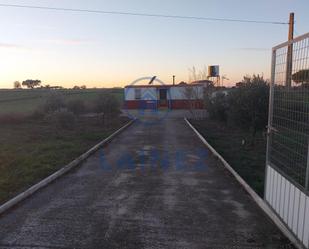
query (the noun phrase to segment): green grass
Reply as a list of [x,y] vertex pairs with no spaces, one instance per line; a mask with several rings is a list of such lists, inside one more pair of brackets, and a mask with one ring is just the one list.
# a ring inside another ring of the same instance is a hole
[[51,174],[85,152],[90,148],[119,128],[125,124],[128,120],[124,118],[111,121],[107,124],[103,125],[97,117],[92,118],[79,118],[73,126],[69,129],[62,129],[56,128],[53,124],[43,121],[38,121],[27,119],[23,122],[16,124],[0,124],[0,203],[2,203],[35,183]]
[[[260,132],[256,136],[254,144],[250,143],[252,141],[250,132],[241,129],[237,127],[231,127],[219,122],[208,119],[201,121],[191,121],[196,128],[206,139],[224,158],[255,191],[262,197],[264,193],[265,162],[266,160],[266,138]],[[246,141],[244,145],[241,144],[244,139]]]
[[26,89],[22,90],[0,90],[0,114],[17,113],[27,114],[32,112],[44,103],[45,99],[50,93],[52,91],[56,91],[63,94],[66,101],[74,99],[80,99],[84,100],[86,104],[91,104],[100,94],[108,92],[116,96],[118,100],[122,103],[124,96],[123,89],[96,89],[76,90],[68,89],[58,90],[36,89]]

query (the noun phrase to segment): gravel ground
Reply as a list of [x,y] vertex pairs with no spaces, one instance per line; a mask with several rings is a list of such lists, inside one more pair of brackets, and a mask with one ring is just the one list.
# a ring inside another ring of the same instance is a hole
[[282,234],[255,204],[238,183],[208,151],[182,119],[183,114],[179,112],[178,115],[169,115],[159,122],[157,115],[145,115],[142,121],[137,122],[112,141],[109,145],[92,156],[80,167],[51,184],[0,217],[0,248],[160,248],[179,249],[184,248],[292,248]]

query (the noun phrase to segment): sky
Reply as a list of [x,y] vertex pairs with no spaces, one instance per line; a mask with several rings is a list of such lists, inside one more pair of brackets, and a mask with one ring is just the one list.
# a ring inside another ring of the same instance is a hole
[[[225,85],[232,85],[241,80],[244,75],[262,74],[267,80],[270,76],[270,60],[272,47],[287,40],[288,25],[281,25],[225,22],[156,18],[87,13],[79,13],[0,7],[0,88],[13,88],[13,81],[22,81],[28,79],[40,79],[44,85],[48,84],[69,87],[76,85],[86,85],[90,87],[115,87],[127,85],[139,77],[155,75],[166,83],[171,83],[174,74],[177,82],[189,80],[189,68],[203,69],[209,65],[220,65],[221,75],[226,75]],[[195,16],[221,18],[250,19],[255,20],[288,22],[289,12],[295,12],[295,36],[309,32],[309,0],[155,0],[19,0],[0,0],[0,4],[17,4],[71,8],[81,8],[111,11],[136,12],[155,14]]]

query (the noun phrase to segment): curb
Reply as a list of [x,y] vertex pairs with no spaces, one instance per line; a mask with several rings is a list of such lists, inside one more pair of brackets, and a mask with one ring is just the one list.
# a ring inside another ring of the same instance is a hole
[[84,161],[91,155],[99,149],[110,142],[114,137],[118,135],[127,128],[133,124],[133,122],[137,119],[133,119],[125,125],[116,131],[108,137],[102,141],[97,144],[89,150],[68,164],[62,168],[46,178],[42,180],[25,191],[19,194],[15,197],[0,206],[0,215],[1,215],[5,212],[25,199],[29,197],[39,190],[51,183],[58,178],[65,174],[79,165]]
[[206,140],[195,128],[188,120],[187,118],[184,118],[185,121],[198,137],[216,157],[220,158],[219,159],[223,164],[226,169],[233,175],[240,184],[252,198],[256,203],[267,215],[275,224],[286,237],[299,249],[304,249],[303,245],[299,242],[297,238],[291,233],[285,225],[272,210],[266,203],[246,182],[225,160]]

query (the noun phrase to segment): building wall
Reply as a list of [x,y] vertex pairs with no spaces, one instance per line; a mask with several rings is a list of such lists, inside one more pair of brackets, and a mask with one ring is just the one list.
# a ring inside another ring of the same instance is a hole
[[[167,98],[173,100],[183,100],[187,99],[186,90],[189,87],[181,86],[170,86],[172,87],[167,87],[168,91]],[[159,89],[158,87],[142,87],[138,88],[141,89],[142,100],[156,100],[158,99],[158,95]],[[135,91],[136,87],[127,87],[129,88],[125,88],[125,100],[136,100],[135,97]],[[192,88],[194,92],[194,99],[203,99],[203,90],[204,90],[203,86],[193,86]],[[163,88],[165,87],[160,87]]]
[[[142,100],[156,100],[157,98],[157,91],[156,87],[148,87],[142,88],[141,86],[141,92]],[[135,89],[138,89],[136,88],[131,87],[133,88],[127,87],[129,88],[125,88],[125,99],[126,101],[131,100],[136,100],[135,97]]]
[[302,190],[282,175],[275,169],[273,167],[267,166],[266,176],[266,181],[265,198],[266,202],[270,205],[288,227],[304,245],[307,248],[309,248],[309,198],[308,193],[303,192]]
[[[131,109],[155,109],[159,107],[159,89],[165,86],[161,86],[159,87],[131,87],[125,88],[125,99],[124,108]],[[204,90],[203,86],[193,86],[194,95],[187,99],[186,90],[187,87],[183,86],[170,86],[165,88],[169,89],[168,90],[167,97],[169,105],[169,108],[174,109],[187,109],[191,107],[202,109],[203,107],[203,90]],[[135,89],[141,89],[141,99],[135,99]]]
[[[124,106],[125,109],[157,109],[159,106],[159,101],[145,100],[127,100],[129,101],[125,101]],[[169,108],[174,109],[188,109],[192,108],[199,109],[203,109],[204,105],[202,100],[190,100],[192,101],[186,100],[170,100],[169,103]]]
[[156,109],[158,108],[158,104],[156,100],[126,100],[124,104],[124,109]]
[[[171,99],[176,100],[183,100],[187,99],[187,93],[186,95],[187,89],[189,87],[181,86],[174,86],[176,87],[171,87],[170,92]],[[204,89],[203,86],[194,86],[192,87],[194,94],[193,96],[197,97],[197,99],[203,99],[203,93]]]

